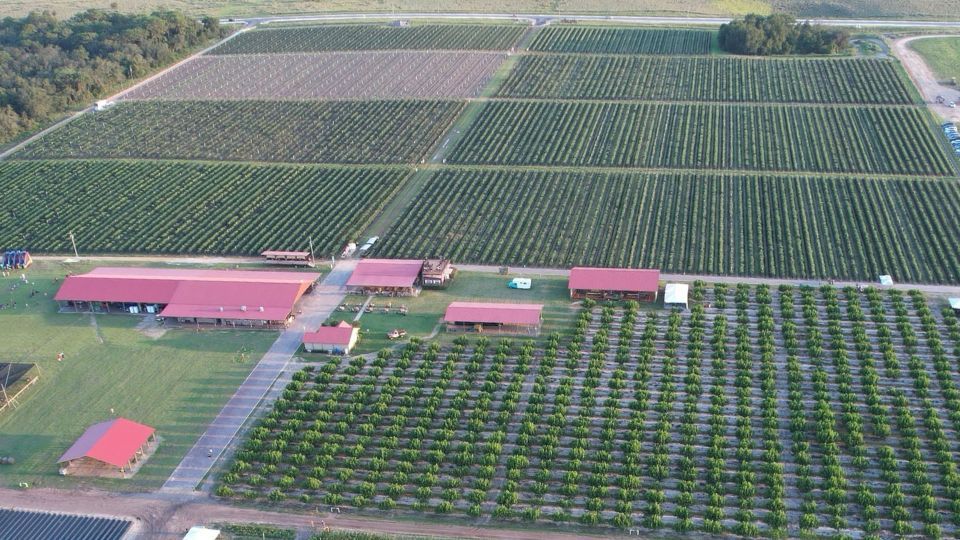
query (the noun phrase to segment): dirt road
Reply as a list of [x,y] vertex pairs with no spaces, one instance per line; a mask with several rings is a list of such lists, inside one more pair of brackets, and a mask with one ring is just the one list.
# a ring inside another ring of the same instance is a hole
[[180,539],[189,527],[199,524],[211,524],[219,522],[260,523],[296,528],[302,533],[321,530],[324,525],[334,528],[397,534],[410,534],[456,538],[472,538],[518,540],[572,540],[578,538],[602,538],[595,536],[548,531],[498,529],[490,527],[440,523],[417,520],[391,520],[325,512],[309,514],[282,513],[229,506],[212,499],[200,496],[155,493],[135,494],[120,494],[97,491],[72,491],[48,489],[13,490],[0,488],[0,507],[106,516],[130,519],[135,522],[135,537],[147,539]]
[[960,92],[955,88],[941,85],[933,72],[920,55],[908,45],[915,40],[939,37],[957,37],[954,35],[927,35],[903,38],[893,42],[892,51],[902,64],[932,111],[941,118],[956,122],[960,121],[960,107],[952,109],[936,103],[937,96],[941,96],[947,101],[954,101],[960,104]]

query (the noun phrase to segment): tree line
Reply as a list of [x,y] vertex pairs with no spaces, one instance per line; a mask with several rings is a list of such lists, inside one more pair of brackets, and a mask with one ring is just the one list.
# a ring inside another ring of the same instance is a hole
[[159,67],[171,63],[201,44],[228,34],[214,18],[192,19],[178,12],[160,11],[145,15],[131,15],[99,10],[89,10],[62,21],[50,12],[34,12],[21,18],[8,17],[0,20],[0,144],[12,140],[23,132],[31,130],[67,111],[90,102],[120,88],[128,81],[142,77]]
[[773,55],[806,54],[835,54],[848,46],[849,34],[846,30],[827,28],[821,25],[812,25],[808,22],[798,23],[793,17],[783,14],[775,14],[769,16],[749,15],[721,26],[719,32],[719,44],[722,49],[731,53],[762,56]]

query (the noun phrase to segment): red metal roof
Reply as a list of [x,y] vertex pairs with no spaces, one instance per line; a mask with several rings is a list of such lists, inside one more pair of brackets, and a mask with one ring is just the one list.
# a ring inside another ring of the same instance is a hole
[[584,267],[576,267],[570,270],[569,283],[569,288],[577,290],[626,291],[633,292],[657,292],[659,288],[660,271],[656,269],[591,268]]
[[349,345],[356,328],[346,321],[342,321],[334,326],[321,326],[316,332],[308,332],[303,335],[303,343],[339,345],[345,346]]
[[117,418],[90,426],[84,433],[59,459],[58,464],[84,457],[88,457],[118,467],[123,467],[133,458],[140,447],[145,444],[155,430],[151,427],[123,418]]
[[423,260],[395,259],[364,259],[359,262],[346,284],[347,286],[362,287],[412,287],[418,278],[423,265]]
[[536,324],[540,322],[543,305],[534,304],[490,303],[476,302],[453,302],[448,306],[443,320],[449,323],[481,323],[520,324]]
[[296,272],[174,269],[164,268],[120,268],[102,267],[82,275],[68,276],[55,296],[55,300],[106,302],[118,302],[167,304],[161,316],[218,318],[253,320],[283,320],[290,314],[295,303],[320,275],[314,273]]

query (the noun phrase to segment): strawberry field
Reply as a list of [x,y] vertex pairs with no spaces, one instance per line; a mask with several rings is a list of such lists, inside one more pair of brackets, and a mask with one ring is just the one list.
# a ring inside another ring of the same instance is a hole
[[557,267],[581,265],[660,268],[669,272],[874,280],[878,274],[891,273],[898,281],[960,283],[960,267],[954,254],[960,251],[960,186],[956,182],[929,180],[873,180],[861,178],[765,177],[725,175],[623,174],[462,170],[438,172],[379,244],[376,254],[391,257],[446,256],[460,262]]
[[338,506],[346,511],[395,512],[602,527],[671,533],[788,537],[807,535],[875,538],[913,534],[952,537],[960,530],[960,474],[957,469],[960,420],[957,362],[960,358],[960,324],[951,311],[915,292],[844,289],[706,285],[698,281],[691,290],[695,305],[687,312],[645,312],[634,305],[585,308],[572,332],[535,341],[459,337],[451,346],[414,342],[397,352],[330,362],[298,372],[270,413],[253,428],[216,492],[220,496],[295,507]]
[[411,163],[420,161],[461,110],[463,104],[447,101],[347,101],[325,102],[286,101],[134,101],[120,103],[105,111],[85,115],[29,145],[14,157],[27,159],[74,158],[133,158],[223,160],[277,162],[386,163]]
[[350,50],[387,50],[394,49],[417,50],[441,49],[452,50],[506,50],[514,46],[524,31],[524,27],[517,25],[415,25],[408,27],[396,27],[361,25],[322,25],[316,26],[259,29],[241,34],[218,47],[208,54],[247,54]]
[[848,59],[758,59],[738,57],[655,57],[555,55],[526,55],[521,58],[499,91],[500,97],[559,99],[622,99],[678,101],[909,104],[916,100],[895,62],[886,60]]
[[944,140],[938,139],[930,114],[924,109],[909,107],[875,107],[865,108],[822,106],[709,105],[695,104],[544,102],[497,102],[487,102],[473,125],[447,159],[452,163],[473,164],[710,169],[938,175],[955,175],[955,161]]
[[224,55],[198,57],[157,79],[153,80],[125,95],[124,99],[205,100],[246,99],[265,100],[424,98],[433,99],[467,98],[475,96],[507,56],[501,53],[473,52],[348,52],[296,54]]
[[678,29],[627,28],[579,27],[561,27],[551,26],[540,29],[529,46],[529,50],[540,52],[609,54],[666,55],[686,55],[707,54],[710,50],[713,32],[702,30]]
[[317,256],[335,253],[346,240],[355,238],[400,187],[408,172],[397,169],[330,168],[332,167],[127,161],[89,161],[66,162],[24,161],[0,163],[0,183],[3,187],[4,210],[0,214],[0,244],[28,246],[39,252],[71,252],[67,231],[73,231],[81,252],[245,254],[258,254],[265,249],[306,249],[312,235]]

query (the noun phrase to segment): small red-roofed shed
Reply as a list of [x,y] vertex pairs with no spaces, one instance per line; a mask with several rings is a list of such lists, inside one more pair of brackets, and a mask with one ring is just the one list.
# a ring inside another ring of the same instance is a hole
[[155,428],[123,418],[115,418],[89,427],[59,459],[58,463],[62,465],[61,473],[89,476],[115,476],[118,472],[121,477],[126,477],[134,472],[155,444]]
[[569,286],[571,298],[576,299],[588,298],[605,300],[610,299],[629,299],[650,302],[656,301],[659,289],[660,270],[654,269],[594,268],[586,267],[576,267],[571,270],[569,278]]
[[542,304],[487,303],[483,302],[453,302],[448,307],[444,316],[444,321],[447,325],[448,330],[474,330],[480,332],[493,330],[499,333],[512,333],[535,334],[539,333],[542,321]]
[[420,279],[424,262],[420,260],[400,259],[363,259],[357,265],[346,284],[347,288],[353,292],[361,294],[374,294],[392,296],[414,296],[419,293]]
[[322,326],[314,332],[306,332],[303,337],[303,342],[305,350],[309,352],[328,352],[338,354],[348,354],[352,349],[358,340],[359,332],[358,328],[345,321],[340,321],[337,325],[331,326]]

